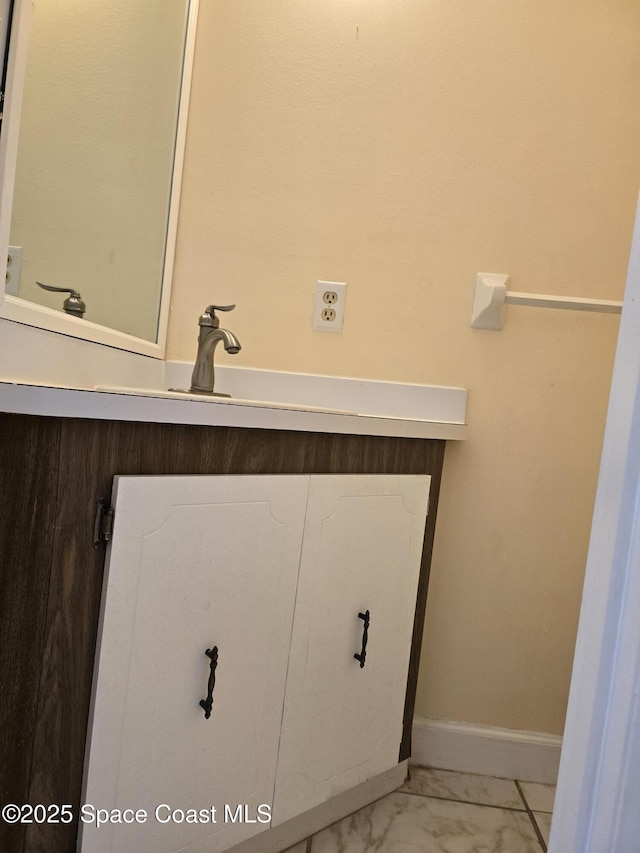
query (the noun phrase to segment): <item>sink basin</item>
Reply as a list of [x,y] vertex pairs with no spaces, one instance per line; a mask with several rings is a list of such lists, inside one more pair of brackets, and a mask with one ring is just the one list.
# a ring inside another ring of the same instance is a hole
[[[195,404],[203,412],[202,402],[215,407],[225,419],[235,413],[266,410],[317,413],[344,417],[328,425],[323,418],[317,426],[365,430],[362,424],[356,428],[354,419],[369,421],[367,428],[375,434],[384,429],[383,421],[408,424],[403,430],[429,431],[425,424],[439,424],[444,438],[465,434],[467,390],[459,388],[287,372],[220,364],[216,368],[216,388],[233,393],[232,397],[190,393],[189,389],[193,367],[192,363],[167,361],[164,366],[162,377],[147,379],[154,386],[135,386],[114,383],[97,385],[93,390],[126,395],[181,400],[185,410],[191,410],[187,403]],[[346,416],[353,422],[347,425]]]
[[142,388],[130,386],[96,385],[93,390],[99,392],[181,400],[185,402],[206,402],[212,404],[288,410],[318,412],[333,414],[356,416],[357,412],[311,405],[233,398],[229,395],[219,394],[199,394],[186,390],[168,389],[170,390]]

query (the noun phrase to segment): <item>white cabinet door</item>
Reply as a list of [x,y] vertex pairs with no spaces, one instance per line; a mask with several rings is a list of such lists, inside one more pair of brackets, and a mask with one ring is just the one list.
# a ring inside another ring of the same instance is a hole
[[[286,672],[308,484],[307,476],[219,476],[211,477],[116,477],[114,534],[105,579],[83,802],[97,809],[145,809],[147,821],[128,825],[81,823],[82,853],[169,853],[175,851],[216,853],[268,827],[257,807],[272,802]],[[211,663],[205,652],[215,646],[219,649],[210,719],[198,703],[206,697]],[[211,806],[216,806],[216,824],[211,821]]]
[[[376,476],[343,475],[311,477],[287,682],[273,816],[274,826],[394,766],[398,761],[415,605],[428,502],[429,476]],[[361,652],[365,624],[359,614],[371,613],[364,668],[354,656]]]

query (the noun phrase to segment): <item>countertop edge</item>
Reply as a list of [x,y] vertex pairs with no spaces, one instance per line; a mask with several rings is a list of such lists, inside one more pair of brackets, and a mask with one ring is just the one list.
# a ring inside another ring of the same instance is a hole
[[228,406],[211,401],[183,400],[90,390],[57,387],[2,381],[0,385],[0,410],[7,413],[76,418],[266,429],[432,439],[461,440],[466,438],[467,426],[463,423],[444,422],[395,417],[336,413],[272,407],[266,408],[248,405]]

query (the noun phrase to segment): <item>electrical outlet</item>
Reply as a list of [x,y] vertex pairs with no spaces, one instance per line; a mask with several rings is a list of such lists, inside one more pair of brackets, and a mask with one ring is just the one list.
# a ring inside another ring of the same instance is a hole
[[341,332],[343,327],[345,298],[346,294],[346,282],[316,281],[313,318],[313,329],[319,331]]
[[5,285],[5,293],[17,296],[19,291],[19,286],[23,247],[9,246],[8,250],[6,274]]

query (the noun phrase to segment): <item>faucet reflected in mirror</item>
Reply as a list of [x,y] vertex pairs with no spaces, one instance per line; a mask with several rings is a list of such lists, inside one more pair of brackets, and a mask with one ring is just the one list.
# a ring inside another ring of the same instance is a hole
[[49,292],[64,293],[68,293],[69,297],[63,301],[63,310],[70,315],[82,318],[86,310],[86,304],[82,299],[80,293],[76,290],[71,288],[57,287],[49,285],[36,281],[37,286]]
[[214,392],[214,355],[217,345],[222,341],[226,351],[231,354],[237,354],[241,349],[241,345],[233,333],[226,329],[220,328],[220,321],[214,312],[219,311],[227,312],[234,309],[235,305],[224,306],[210,305],[205,310],[199,319],[198,349],[190,389],[169,389],[183,393],[201,394],[222,397],[231,397],[229,394]]

